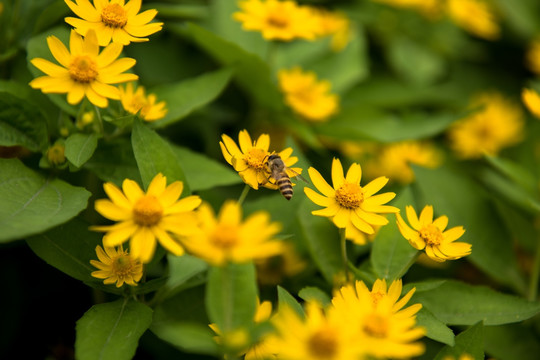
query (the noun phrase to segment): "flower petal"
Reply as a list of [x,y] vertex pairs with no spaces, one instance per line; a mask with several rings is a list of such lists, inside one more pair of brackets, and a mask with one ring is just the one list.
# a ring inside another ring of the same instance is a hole
[[420,214],[419,221],[422,227],[433,223],[433,206],[429,205],[426,205],[423,209]]
[[433,221],[433,225],[437,227],[441,232],[444,231],[448,224],[449,219],[448,218],[448,217],[443,215],[439,217]]
[[136,259],[140,259],[142,263],[146,263],[150,262],[154,254],[156,246],[156,238],[153,232],[147,227],[140,227],[136,233],[132,237],[130,243],[130,249],[132,257]]
[[443,232],[444,242],[446,243],[450,243],[456,240],[462,236],[465,232],[465,229],[461,226],[457,226],[447,230]]
[[380,190],[386,185],[389,180],[387,177],[382,176],[373,180],[366,185],[362,187],[364,193],[364,197],[366,198],[370,197],[376,193]]
[[311,167],[308,170],[309,175],[311,180],[313,184],[321,193],[327,197],[331,198],[335,198],[335,192],[334,188],[332,188],[315,168]]
[[360,165],[356,163],[353,163],[349,168],[348,170],[345,178],[348,183],[359,184],[361,180],[362,175],[362,171]]
[[248,152],[253,146],[251,138],[247,130],[241,130],[239,134],[239,144],[241,149],[244,154]]
[[64,68],[68,68],[71,64],[72,57],[70,53],[66,47],[57,37],[53,36],[48,36],[47,39],[48,46],[51,52],[54,57]]
[[333,158],[331,173],[333,188],[337,190],[338,189],[343,185],[345,179],[344,177],[344,173],[342,165],[339,159],[335,158]]
[[304,192],[309,199],[316,204],[320,206],[327,207],[331,205],[333,203],[335,203],[335,200],[324,196],[307,187],[304,187]]

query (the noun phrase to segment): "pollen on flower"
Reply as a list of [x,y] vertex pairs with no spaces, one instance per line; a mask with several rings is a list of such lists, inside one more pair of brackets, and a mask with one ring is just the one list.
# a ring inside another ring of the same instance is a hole
[[266,167],[265,162],[265,160],[267,156],[267,152],[262,149],[255,147],[251,149],[245,154],[244,159],[247,164],[250,168],[253,168],[259,170],[263,169]]
[[439,228],[432,224],[428,224],[428,225],[423,227],[419,232],[420,236],[427,244],[428,245],[435,246],[439,246],[442,242],[444,238]]
[[338,342],[336,338],[336,334],[330,329],[321,329],[313,334],[308,341],[308,348],[310,352],[314,359],[333,359],[337,351],[338,346]]
[[372,291],[371,294],[371,296],[374,307],[377,307],[378,302],[386,295],[385,293],[378,291]]
[[126,25],[128,18],[126,12],[123,7],[116,3],[112,3],[114,4],[110,4],[103,8],[101,15],[102,22],[106,25],[113,28],[122,28]]
[[358,184],[348,183],[344,183],[340,188],[336,190],[336,200],[342,207],[350,209],[355,209],[359,207],[362,203],[364,199],[362,188]]
[[145,195],[138,200],[135,204],[133,210],[133,216],[134,220],[138,225],[143,226],[149,227],[158,224],[161,219],[163,215],[163,208],[156,197],[151,195]]
[[99,74],[97,68],[97,64],[89,56],[83,55],[75,57],[69,67],[69,74],[72,80],[81,83],[91,83],[96,79]]
[[366,317],[366,322],[363,327],[363,329],[366,333],[372,337],[379,338],[386,338],[388,331],[388,325],[385,317],[375,314],[371,314]]

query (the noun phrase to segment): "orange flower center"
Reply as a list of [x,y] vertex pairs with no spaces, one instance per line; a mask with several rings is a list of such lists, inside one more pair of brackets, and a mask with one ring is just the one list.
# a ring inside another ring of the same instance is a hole
[[321,329],[313,334],[308,340],[308,350],[313,359],[333,359],[337,353],[338,343],[335,332],[331,331],[331,329]]
[[239,237],[238,234],[238,230],[236,227],[229,225],[218,225],[215,230],[210,241],[217,247],[226,250],[233,248],[238,242]]
[[101,15],[102,22],[106,25],[113,28],[123,28],[126,24],[128,20],[126,12],[122,6],[116,3],[110,4],[103,8]]
[[438,246],[442,243],[443,239],[443,236],[441,230],[434,225],[430,224],[425,226],[419,231],[420,236],[427,244],[428,245],[434,246]]
[[266,20],[267,24],[269,27],[280,28],[282,29],[287,27],[289,24],[289,18],[282,13],[280,12],[275,11],[277,12],[270,13],[268,16]]
[[348,183],[344,183],[335,193],[336,199],[340,206],[349,209],[355,209],[359,207],[362,203],[364,199],[362,188],[357,184]]
[[86,55],[79,55],[74,58],[68,69],[71,79],[77,82],[82,83],[90,83],[94,81],[97,77],[99,75],[96,62],[90,57]]
[[155,225],[159,223],[162,218],[163,214],[163,208],[156,197],[152,195],[145,195],[138,200],[135,204],[133,210],[133,214],[134,220],[138,225],[146,227],[150,227]]
[[252,168],[258,170],[263,170],[267,168],[265,163],[266,157],[267,159],[268,152],[263,150],[259,148],[254,147],[244,154],[244,159],[250,168]]
[[385,318],[380,315],[376,314],[371,314],[366,317],[366,321],[363,327],[364,332],[368,334],[369,336],[377,338],[383,338],[387,336],[388,330],[388,324]]
[[117,258],[112,259],[112,273],[116,275],[118,278],[123,279],[129,276],[132,276],[134,271],[134,264],[132,260],[127,253],[127,251],[123,250],[125,251],[119,253]]

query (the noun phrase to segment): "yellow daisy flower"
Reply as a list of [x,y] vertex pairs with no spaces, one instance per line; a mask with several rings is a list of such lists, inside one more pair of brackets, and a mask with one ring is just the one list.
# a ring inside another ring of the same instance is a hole
[[319,23],[317,34],[319,37],[332,36],[331,45],[331,49],[336,52],[343,50],[351,40],[351,26],[349,18],[345,14],[338,12],[334,12],[321,8],[310,8],[314,16],[318,17]]
[[134,180],[125,179],[122,185],[122,190],[111,183],[104,183],[104,189],[110,199],[100,199],[95,202],[95,210],[106,218],[118,222],[117,224],[105,226],[92,226],[92,230],[107,232],[102,241],[106,247],[117,246],[130,239],[130,245],[131,255],[144,263],[148,263],[152,259],[156,245],[156,238],[165,249],[178,256],[183,254],[184,250],[178,239],[174,235],[185,236],[196,230],[192,211],[202,202],[198,196],[189,196],[179,200],[184,184],[180,181],[176,181],[167,186],[166,177],[159,173],[154,177],[145,193]]
[[183,238],[183,243],[189,252],[215,266],[221,266],[228,262],[240,263],[274,256],[283,253],[283,243],[273,238],[281,229],[280,223],[271,222],[268,212],[256,212],[242,221],[242,208],[236,201],[226,201],[221,208],[217,217],[210,205],[203,203],[196,212],[198,224],[201,231],[193,233]]
[[49,147],[46,153],[46,156],[49,163],[55,166],[63,164],[66,160],[65,153],[65,147],[62,143],[56,142],[53,146]]
[[277,335],[271,341],[278,359],[297,360],[341,360],[364,359],[363,343],[347,335],[358,324],[346,323],[337,318],[332,308],[325,311],[315,302],[307,302],[305,319],[288,306],[280,307],[272,322],[277,331]]
[[125,283],[131,286],[137,286],[137,282],[142,278],[143,272],[143,265],[139,260],[132,257],[128,252],[129,251],[123,249],[121,244],[119,248],[109,247],[105,247],[104,249],[98,245],[96,251],[99,261],[94,260],[90,260],[90,263],[99,270],[91,273],[92,276],[100,279],[104,279],[104,284],[112,284],[116,283],[116,287],[120,287]]
[[[246,129],[239,132],[239,148],[236,144],[229,136],[223,134],[220,146],[225,160],[237,171],[244,182],[254,189],[258,189],[262,185],[267,188],[276,190],[278,188],[271,176],[270,170],[267,163],[268,157],[275,152],[269,152],[270,138],[268,134],[261,134],[254,143]],[[290,168],[298,161],[298,157],[292,157],[292,148],[288,148],[278,153],[287,168],[287,174],[292,178],[302,173],[302,168]]]
[[47,76],[42,76],[34,79],[29,83],[32,88],[39,89],[45,93],[56,93],[60,94],[67,93],[67,100],[71,105],[78,104],[86,96],[91,103],[99,107],[107,107],[108,103],[107,98],[119,100],[119,89],[109,84],[114,84],[137,80],[138,76],[134,74],[122,73],[135,65],[136,61],[130,58],[117,59],[122,50],[123,46],[119,44],[110,44],[100,54],[95,31],[91,30],[83,38],[72,29],[70,39],[70,52],[59,39],[54,36],[49,36],[47,40],[50,51],[61,66],[41,58],[35,58],[30,61],[35,67],[47,74]]
[[540,119],[540,94],[534,90],[525,88],[522,91],[521,95],[523,103],[524,103],[527,108],[536,118]]
[[156,33],[162,29],[163,23],[150,23],[157,14],[157,10],[148,10],[139,14],[141,6],[142,0],[130,0],[126,4],[124,0],[94,0],[92,5],[89,0],[75,0],[75,2],[68,0],[64,0],[73,12],[81,18],[68,17],[64,19],[68,24],[72,25],[77,33],[84,36],[88,30],[94,30],[97,35],[99,46],[107,46],[111,41],[123,45],[127,45],[131,42],[142,42],[149,40],[144,37]]
[[488,2],[481,0],[448,0],[446,3],[446,11],[454,23],[468,32],[479,37],[489,40],[496,40],[500,35],[500,28],[492,6]]
[[504,148],[517,144],[523,139],[524,121],[522,111],[518,104],[505,98],[500,93],[487,93],[476,96],[471,102],[471,109],[477,110],[470,115],[452,125],[448,131],[449,138],[451,147],[460,158],[467,159],[481,158],[484,154],[495,156]]
[[390,192],[374,195],[388,182],[388,178],[381,176],[364,186],[360,186],[362,172],[359,164],[353,163],[348,170],[346,176],[344,176],[343,168],[339,159],[334,158],[332,165],[332,177],[333,187],[328,184],[318,171],[311,167],[308,171],[312,182],[321,194],[305,186],[304,191],[308,198],[316,204],[326,208],[313,211],[312,214],[330,218],[337,227],[352,231],[360,231],[367,234],[371,234],[375,232],[374,226],[382,226],[387,224],[389,220],[377,213],[395,213],[399,211],[395,206],[382,205],[395,198],[395,193]]
[[425,335],[425,329],[416,326],[416,314],[421,308],[422,304],[415,304],[403,309],[415,290],[412,290],[400,300],[398,300],[401,294],[401,281],[394,282],[386,293],[386,283],[378,279],[371,292],[362,281],[357,281],[355,285],[348,285],[341,288],[333,297],[332,304],[343,326],[353,329],[349,335],[364,346],[365,353],[376,358],[389,358],[402,359],[422,355],[425,349],[423,344],[416,341]]
[[297,39],[305,39],[312,40],[316,38],[317,25],[319,25],[318,20],[307,7],[300,6],[294,1],[287,0],[283,1],[277,0],[246,0],[238,2],[241,11],[233,14],[234,19],[242,23],[242,28],[247,31],[260,31],[263,37],[268,40],[291,41]]
[[448,216],[441,216],[433,221],[433,207],[429,205],[423,208],[419,218],[412,206],[406,206],[406,213],[411,227],[408,226],[400,215],[396,214],[398,227],[401,233],[409,242],[413,247],[419,250],[425,250],[426,254],[432,259],[439,262],[447,260],[455,260],[470,254],[472,245],[464,242],[454,242],[466,232],[462,226],[454,227],[445,231],[448,224]]
[[316,122],[326,121],[330,117],[338,112],[339,106],[339,96],[330,92],[331,85],[329,81],[323,80],[319,81],[315,73],[301,70],[298,66],[289,70],[280,70],[278,74],[279,86],[285,97],[285,103],[292,108],[294,112],[308,120]]
[[131,114],[139,114],[142,119],[149,122],[161,119],[166,115],[167,111],[165,102],[163,101],[156,103],[157,99],[155,94],[145,94],[145,88],[139,85],[135,91],[132,83],[128,83],[124,89],[123,85],[119,87],[120,93],[120,99],[124,109]]
[[403,184],[407,184],[414,181],[414,173],[411,165],[416,165],[428,168],[435,168],[440,165],[442,158],[441,152],[437,150],[433,144],[424,142],[414,141],[404,141],[386,145],[380,148],[372,160],[366,164],[366,174],[372,177],[376,177],[384,175],[390,178],[390,181],[395,181]]

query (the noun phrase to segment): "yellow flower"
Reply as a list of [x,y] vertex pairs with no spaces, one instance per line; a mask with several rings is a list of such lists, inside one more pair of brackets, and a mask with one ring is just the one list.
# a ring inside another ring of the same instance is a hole
[[121,44],[110,44],[100,54],[95,31],[91,30],[87,33],[84,39],[72,30],[70,38],[70,52],[59,39],[54,36],[49,36],[47,40],[50,51],[61,66],[41,58],[35,58],[31,60],[32,64],[47,75],[33,79],[30,83],[31,88],[40,89],[45,93],[67,93],[67,101],[72,105],[77,104],[86,96],[91,103],[99,107],[107,107],[108,103],[107,98],[119,100],[119,89],[109,84],[114,84],[137,80],[138,76],[134,74],[122,73],[135,65],[136,61],[130,58],[117,59],[123,48]]
[[269,285],[276,285],[281,284],[284,278],[293,276],[303,271],[307,265],[305,261],[301,258],[299,256],[292,245],[285,243],[283,247],[283,251],[280,255],[263,259],[256,261],[257,274],[257,278],[260,284]]
[[95,30],[98,40],[100,46],[107,46],[112,41],[123,45],[127,45],[131,42],[142,42],[149,40],[144,37],[155,33],[161,30],[163,23],[150,23],[157,13],[154,9],[145,11],[139,14],[142,0],[129,0],[126,5],[125,0],[94,0],[92,5],[89,0],[75,0],[75,2],[68,0],[64,0],[73,12],[82,19],[69,17],[64,19],[68,24],[72,25],[77,33],[84,36],[88,30]]
[[119,87],[120,93],[120,99],[124,109],[131,114],[138,114],[146,121],[154,121],[162,118],[167,114],[166,103],[163,101],[156,103],[157,99],[154,93],[146,95],[144,87],[139,85],[135,91],[132,83],[128,83],[124,89],[123,85]]
[[271,340],[278,359],[297,360],[339,360],[362,359],[364,354],[363,350],[364,344],[353,337],[347,336],[358,325],[349,322],[345,323],[335,316],[334,309],[330,308],[326,311],[314,302],[307,302],[305,319],[288,306],[280,307],[272,322],[277,331],[277,335]]
[[526,63],[528,68],[533,72],[538,75],[540,74],[540,37],[536,37],[530,44],[527,50],[526,55]]
[[122,190],[111,183],[104,183],[104,189],[110,199],[100,199],[95,202],[95,210],[105,217],[119,223],[112,225],[91,227],[92,230],[108,232],[103,239],[104,246],[110,247],[119,245],[130,239],[130,245],[131,255],[144,263],[148,263],[152,259],[156,245],[156,237],[165,249],[178,256],[185,252],[179,240],[174,235],[185,236],[196,230],[192,211],[202,202],[198,196],[189,196],[179,200],[184,184],[180,181],[176,181],[167,186],[166,177],[159,173],[154,177],[145,193],[134,180],[125,179],[122,185]]
[[465,231],[462,226],[454,227],[445,231],[448,224],[448,216],[441,216],[433,221],[433,207],[429,205],[423,208],[419,218],[412,206],[406,206],[406,213],[411,227],[408,226],[400,215],[396,214],[398,227],[401,233],[409,242],[413,247],[419,250],[425,249],[426,254],[432,259],[439,262],[458,259],[471,254],[471,244],[455,241],[464,234]]
[[282,242],[273,238],[281,229],[280,223],[271,222],[268,212],[258,212],[250,215],[242,222],[242,208],[236,201],[225,201],[217,217],[211,207],[204,202],[196,212],[199,227],[201,231],[192,233],[183,239],[183,243],[189,252],[215,266],[220,266],[229,262],[240,263],[274,256],[283,252],[283,246]]
[[529,111],[536,117],[540,119],[540,94],[534,90],[525,88],[522,91],[521,95],[523,103],[524,103]]
[[[359,164],[353,163],[348,170],[346,176],[344,176],[343,168],[339,159],[334,158],[332,165],[332,177],[333,187],[328,184],[318,171],[311,167],[308,171],[312,182],[322,195],[305,186],[304,191],[308,198],[316,204],[326,208],[313,211],[312,214],[330,218],[336,226],[347,230],[371,234],[375,232],[374,226],[382,226],[387,224],[389,220],[377,213],[395,213],[399,211],[395,206],[382,205],[395,198],[395,193],[390,192],[374,195],[388,182],[388,178],[381,176],[364,186],[360,186],[362,172]],[[352,238],[346,235],[348,239]]]
[[389,177],[391,181],[395,181],[404,184],[410,183],[414,181],[414,173],[410,165],[417,165],[428,168],[434,168],[440,165],[442,155],[432,144],[418,141],[404,141],[383,146],[376,154],[373,160],[366,165],[366,173],[371,177],[375,177],[383,175]]
[[66,160],[65,155],[65,146],[60,143],[56,143],[48,149],[46,155],[47,159],[49,163],[56,166],[59,165],[63,164]]
[[90,263],[99,270],[91,273],[92,276],[100,279],[104,279],[104,284],[112,284],[116,283],[116,287],[120,287],[125,283],[132,286],[137,286],[137,282],[142,278],[143,272],[143,265],[139,260],[132,257],[128,252],[129,251],[123,249],[122,245],[117,249],[113,247],[105,247],[104,249],[98,245],[96,251],[99,261],[94,260],[90,260]]
[[493,9],[488,2],[481,0],[448,0],[446,3],[446,10],[451,19],[454,23],[468,32],[479,37],[489,40],[496,40],[500,35],[500,29]]
[[242,23],[243,29],[247,31],[260,31],[266,40],[270,40],[291,41],[297,39],[307,39],[311,40],[315,39],[318,24],[318,20],[307,7],[300,6],[294,1],[287,0],[283,1],[275,0],[244,0],[239,2],[240,11],[233,14],[234,19]]
[[94,119],[94,112],[92,111],[87,111],[82,114],[82,116],[77,117],[76,123],[76,127],[80,130],[84,129],[89,124],[93,123]]
[[330,93],[331,83],[325,80],[319,81],[315,73],[301,70],[298,66],[289,70],[280,70],[278,74],[279,86],[285,97],[285,103],[292,108],[294,112],[310,121],[319,122],[324,121],[339,111],[339,98],[336,94]]
[[[229,136],[223,134],[220,146],[225,160],[237,171],[244,182],[254,189],[257,189],[261,185],[267,188],[275,190],[279,188],[271,178],[271,174],[267,164],[267,158],[275,152],[269,152],[270,138],[268,134],[261,134],[254,143],[246,129],[239,132],[239,148],[236,144]],[[287,168],[287,173],[292,179],[303,171],[299,168],[292,168],[290,167],[298,161],[298,157],[291,157],[292,152],[292,148],[288,148],[278,153]]]
[[387,293],[385,280],[377,280],[371,292],[362,281],[357,281],[355,285],[347,285],[341,288],[333,297],[332,304],[343,326],[347,328],[353,328],[349,335],[364,346],[365,353],[376,358],[390,358],[403,359],[421,355],[424,351],[424,344],[415,341],[424,336],[426,330],[416,325],[416,314],[421,308],[422,304],[415,304],[403,309],[414,292],[414,289],[400,299],[402,287],[401,281],[393,281]]
[[332,36],[331,45],[331,49],[336,52],[344,49],[351,39],[351,26],[349,18],[345,14],[337,12],[333,12],[320,8],[311,8],[314,16],[318,17],[319,23],[317,34],[319,37]]
[[491,155],[497,155],[500,150],[522,141],[524,124],[523,114],[520,107],[514,102],[504,98],[500,93],[486,93],[478,96],[473,99],[471,103],[471,108],[475,111],[470,115],[451,126],[448,133],[450,144],[452,148],[460,158],[466,159],[481,158],[484,154]]

